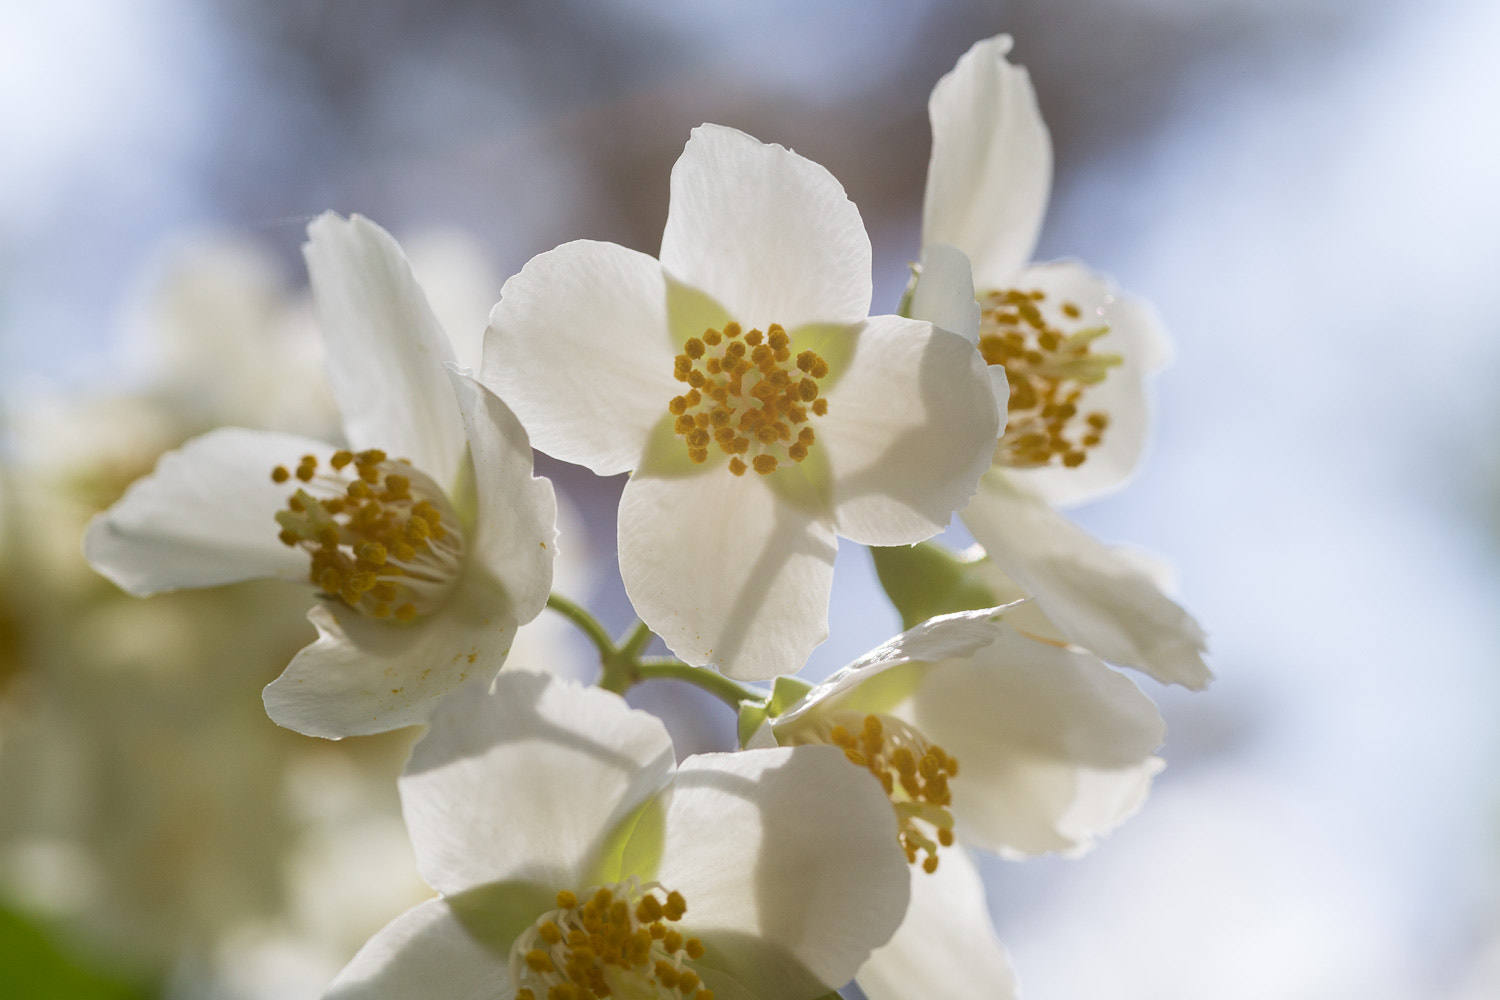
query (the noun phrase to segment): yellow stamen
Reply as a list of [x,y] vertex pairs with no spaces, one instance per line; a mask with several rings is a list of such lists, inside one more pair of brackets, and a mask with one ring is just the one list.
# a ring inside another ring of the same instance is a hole
[[825,416],[829,407],[818,383],[829,374],[829,364],[815,352],[807,349],[792,359],[789,334],[778,324],[771,324],[765,333],[755,328],[744,334],[737,323],[730,322],[721,330],[707,329],[701,337],[690,337],[674,360],[674,377],[692,388],[667,402],[675,433],[683,438],[690,460],[696,464],[707,463],[712,446],[730,457],[729,471],[739,477],[752,466],[760,474],[773,473],[781,461],[804,462],[816,438],[813,428],[803,425],[794,436],[793,427],[805,424],[813,416]]
[[996,451],[997,462],[1015,468],[1035,468],[1057,463],[1072,469],[1084,463],[1090,450],[1099,446],[1110,418],[1104,412],[1081,413],[1080,405],[1090,388],[1102,382],[1123,360],[1117,355],[1092,353],[1093,341],[1109,332],[1107,324],[1079,327],[1084,312],[1073,302],[1061,302],[1053,319],[1047,316],[1045,293],[1007,290],[988,293],[980,299],[983,310],[979,348],[987,363],[1004,367],[1010,391],[1006,426]]
[[928,741],[915,727],[893,716],[834,711],[797,730],[791,740],[798,744],[830,744],[841,748],[849,762],[867,770],[878,780],[892,802],[898,821],[898,839],[910,863],[931,874],[938,868],[938,849],[953,844],[950,779],[958,777],[958,761],[937,745]]
[[579,896],[567,890],[557,893],[556,908],[540,916],[513,944],[508,963],[518,999],[544,997],[550,1000],[590,1000],[612,996],[653,996],[671,1000],[712,1000],[712,991],[702,988],[699,974],[685,964],[705,955],[703,942],[666,925],[680,921],[688,908],[682,895],[632,877],[624,882],[596,888]]

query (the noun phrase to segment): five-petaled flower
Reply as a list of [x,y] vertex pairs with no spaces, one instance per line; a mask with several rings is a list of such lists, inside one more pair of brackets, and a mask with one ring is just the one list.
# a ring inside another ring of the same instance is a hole
[[752,745],[830,744],[844,748],[850,762],[874,775],[891,799],[911,871],[911,904],[900,930],[859,970],[858,983],[871,1000],[895,1000],[917,996],[1014,996],[1014,984],[1004,951],[990,927],[982,882],[963,845],[1016,858],[1050,852],[1079,853],[1139,808],[1162,761],[1153,754],[1165,735],[1162,720],[1150,700],[1126,677],[1085,652],[1031,638],[1005,622],[1021,605],[942,616],[919,625],[839,671],[750,736]]
[[808,652],[825,638],[836,535],[872,545],[908,545],[941,531],[971,496],[998,434],[998,416],[983,362],[969,341],[927,323],[891,316],[869,317],[872,249],[857,210],[827,170],[787,150],[727,128],[705,125],[695,130],[672,172],[670,206],[659,260],[612,244],[579,240],[538,256],[506,284],[487,335],[481,377],[513,406],[539,449],[607,476],[632,471],[619,507],[619,558],[624,585],[639,615],[679,657],[747,680],[799,670]]
[[[1119,295],[1109,280],[1072,261],[1028,265],[1046,205],[1051,173],[1050,141],[1026,71],[1005,60],[1012,41],[1004,35],[978,42],[934,88],[929,106],[934,139],[924,201],[922,271],[910,301],[910,313],[971,337],[995,373],[997,394],[1007,418],[988,472],[962,519],[1016,592],[1033,597],[1060,637],[1119,665],[1137,668],[1162,681],[1201,689],[1209,680],[1203,631],[1158,585],[1131,555],[1098,543],[1054,509],[1108,492],[1130,476],[1143,450],[1146,422],[1144,378],[1167,363],[1168,347],[1154,315],[1144,303]],[[955,305],[977,299],[978,311]]]
[[440,705],[399,782],[403,808],[422,876],[443,895],[398,917],[362,949],[329,988],[329,1000],[391,1000],[432,994],[500,1000],[579,1000],[607,996],[672,1000],[811,1000],[841,986],[899,924],[909,892],[890,810],[875,784],[838,781],[847,764],[833,748],[771,749],[690,757],[674,771],[673,748],[662,722],[606,692],[523,671],[507,671],[497,678],[491,693]]
[[327,353],[327,369],[351,451],[292,435],[231,428],[204,434],[167,455],[115,505],[91,522],[84,551],[94,568],[134,595],[262,577],[310,580],[323,598],[308,614],[319,634],[265,690],[266,709],[277,723],[310,735],[337,737],[376,732],[421,722],[436,701],[469,679],[486,683],[502,664],[518,625],[539,615],[550,589],[557,509],[550,481],[533,477],[530,447],[522,426],[498,398],[452,366],[454,353],[394,239],[367,219],[326,214],[311,224],[305,252]]

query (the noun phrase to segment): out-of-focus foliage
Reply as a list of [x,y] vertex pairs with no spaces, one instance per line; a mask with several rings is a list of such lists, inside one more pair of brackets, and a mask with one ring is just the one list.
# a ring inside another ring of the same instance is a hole
[[141,995],[133,988],[78,964],[56,946],[42,930],[14,913],[0,909],[0,978],[11,995],[29,1000],[137,1000]]

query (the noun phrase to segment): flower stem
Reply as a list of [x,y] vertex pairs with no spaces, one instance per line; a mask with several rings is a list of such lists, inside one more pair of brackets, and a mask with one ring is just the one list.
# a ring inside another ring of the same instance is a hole
[[602,625],[582,606],[554,592],[548,596],[547,607],[563,615],[585,633],[598,649],[602,658],[613,657],[617,652],[614,642]]
[[746,700],[760,700],[766,697],[764,693],[741,685],[706,668],[696,667],[672,659],[650,659],[640,661],[634,669],[637,680],[670,679],[692,684],[713,695],[734,709]]

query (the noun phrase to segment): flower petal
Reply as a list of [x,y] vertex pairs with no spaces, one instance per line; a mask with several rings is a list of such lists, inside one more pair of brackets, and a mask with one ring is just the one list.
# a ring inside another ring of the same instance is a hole
[[1027,71],[1006,61],[1012,38],[1004,34],[976,43],[936,85],[928,102],[933,138],[925,192],[922,243],[952,243],[971,257],[975,282],[982,289],[1005,287],[1012,274],[1028,261],[1035,245],[1048,198],[1052,167],[1051,145]]
[[331,983],[324,1000],[399,1000],[432,994],[438,987],[444,1000],[511,1000],[515,993],[508,966],[510,941],[482,941],[467,929],[446,899],[434,899],[417,906],[398,917],[369,940]]
[[1039,499],[1017,489],[999,469],[985,476],[973,501],[961,517],[998,567],[1024,590],[1067,640],[1115,664],[1141,670],[1159,681],[1201,690],[1212,676],[1202,657],[1206,648],[1204,632],[1193,618],[1160,590],[1129,553],[1123,555],[1097,541]]
[[689,907],[683,923],[709,950],[696,967],[710,968],[760,997],[809,995],[847,983],[872,949],[884,943],[900,923],[909,892],[907,866],[897,844],[893,811],[878,784],[849,764],[838,748],[796,747],[693,756],[684,762],[676,777],[668,803],[658,882],[683,893]]
[[499,674],[489,694],[447,700],[433,715],[428,733],[417,745],[399,783],[407,825],[423,878],[446,894],[493,882],[523,881],[558,888],[579,889],[618,823],[665,784],[674,764],[671,740],[656,717],[629,708],[617,695],[538,674],[516,671]]
[[271,471],[278,465],[295,466],[301,455],[312,454],[324,463],[335,450],[330,445],[297,436],[227,427],[198,437],[161,457],[153,473],[135,482],[114,505],[91,521],[84,538],[84,555],[93,568],[126,591],[139,596],[173,589],[211,586],[264,576],[306,581],[309,570],[307,553],[280,543],[275,513],[283,508],[293,488],[272,482]]
[[477,505],[476,528],[467,558],[484,569],[503,586],[516,622],[524,624],[541,614],[551,590],[557,534],[557,503],[551,481],[534,475],[532,451],[525,430],[503,401],[466,374],[450,373],[463,417],[473,463]]
[[906,716],[932,741],[960,760],[961,770],[952,782],[953,810],[960,839],[969,845],[1014,855],[1080,850],[1137,810],[1162,762],[1152,755],[1164,738],[1164,725],[1154,705],[1130,680],[1091,655],[1031,639],[1007,627],[997,640],[974,655],[933,663],[901,715]]
[[608,243],[577,240],[532,258],[519,273],[508,280],[491,315],[480,378],[516,411],[536,447],[554,457],[586,466],[599,475],[614,475],[637,467],[652,427],[667,415],[667,404],[681,386],[673,377],[674,346],[669,333],[667,284],[660,265],[648,256]]
[[354,449],[379,448],[394,456],[404,457],[446,489],[451,486],[464,450],[463,426],[444,367],[454,359],[452,344],[436,319],[398,244],[384,229],[357,214],[346,220],[327,212],[308,226],[309,238],[303,249],[327,351],[327,368],[331,387],[343,414],[348,441]]
[[721,466],[677,478],[638,473],[626,483],[619,507],[619,560],[624,586],[638,614],[677,656],[692,664],[713,664],[730,677],[754,681],[800,670],[811,650],[827,637],[827,614],[836,545],[834,534],[821,519],[779,499],[754,472],[737,478]]
[[1124,364],[1112,369],[1103,381],[1086,389],[1079,404],[1080,410],[1105,412],[1111,420],[1100,445],[1089,450],[1087,461],[1074,469],[1057,465],[1011,471],[1026,487],[1054,505],[1073,505],[1108,493],[1124,484],[1136,467],[1144,449],[1148,418],[1145,378],[1166,366],[1171,352],[1156,315],[1144,301],[1121,296],[1109,278],[1092,272],[1076,261],[1061,261],[1028,267],[1015,278],[1016,288],[1045,291],[1050,301],[1071,301],[1079,307],[1090,325],[1107,324],[1111,332],[1092,342],[1096,353],[1120,355]]
[[828,392],[828,414],[817,422],[815,448],[825,449],[834,474],[833,497],[837,533],[863,544],[888,546],[918,542],[942,530],[971,497],[978,478],[990,465],[999,419],[985,363],[972,345],[961,336],[918,321],[885,316],[871,318],[858,335],[854,355],[840,381]]
[[465,683],[486,684],[502,666],[518,627],[506,592],[479,567],[471,566],[446,602],[438,610],[408,625],[368,618],[334,600],[314,607],[307,616],[319,632],[317,641],[301,650],[281,675],[262,692],[266,711],[276,724],[312,736],[335,738],[376,733],[425,722],[436,703]]
[[672,171],[669,211],[661,248],[661,265],[677,279],[712,296],[747,329],[779,323],[789,330],[811,323],[852,324],[866,318],[872,295],[872,250],[861,217],[837,180],[825,168],[778,145],[763,143],[735,129],[706,124],[695,129]]
[[856,982],[869,1000],[909,1000],[916,997],[961,997],[979,1000],[1012,1000],[1018,992],[1006,951],[992,928],[981,875],[966,850],[943,851],[938,871],[929,874],[911,865],[911,900],[904,921],[889,943],[875,951],[859,971]]
[[929,322],[938,327],[960,335],[977,346],[981,312],[977,301],[969,260],[962,251],[948,244],[934,243],[923,247],[919,272],[907,308],[903,314],[910,318]]
[[795,706],[775,719],[777,731],[790,727],[819,706],[837,698],[841,708],[866,712],[886,712],[910,697],[925,670],[916,672],[912,676],[875,685],[869,682],[876,676],[909,664],[926,664],[951,658],[970,657],[993,642],[1002,634],[1001,615],[1011,612],[1013,608],[998,607],[950,614],[930,619],[902,633],[837,671],[808,693]]

